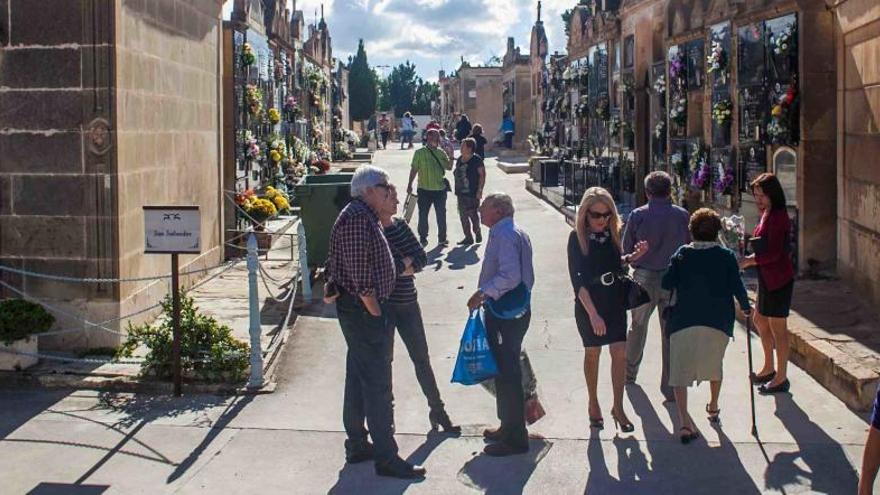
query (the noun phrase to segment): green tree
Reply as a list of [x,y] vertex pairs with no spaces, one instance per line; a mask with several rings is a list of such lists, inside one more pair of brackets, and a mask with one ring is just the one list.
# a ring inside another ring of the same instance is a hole
[[369,119],[376,110],[378,92],[377,83],[377,77],[374,71],[369,67],[363,41],[360,38],[357,52],[350,65],[350,71],[348,85],[348,92],[350,104],[351,115],[354,120],[362,120]]
[[416,66],[407,60],[406,62],[393,68],[387,79],[382,83],[383,109],[393,107],[396,117],[400,117],[407,111],[413,112],[418,87],[421,80],[416,73]]
[[415,97],[415,101],[412,112],[421,115],[430,115],[432,112],[431,103],[435,101],[439,101],[439,95],[440,91],[439,86],[437,83],[428,82],[418,79],[419,84],[416,90]]

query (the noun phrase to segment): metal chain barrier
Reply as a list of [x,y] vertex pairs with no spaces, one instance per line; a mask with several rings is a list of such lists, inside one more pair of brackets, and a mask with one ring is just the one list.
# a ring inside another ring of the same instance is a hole
[[[32,302],[41,304],[51,311],[83,323],[89,328],[72,328],[52,331],[31,335],[36,337],[43,336],[50,336],[87,331],[94,328],[116,335],[124,336],[128,334],[105,327],[104,325],[131,318],[155,309],[161,307],[161,302],[130,314],[114,318],[100,322],[92,322],[79,316],[46,303],[0,280],[0,286],[4,287],[20,296],[24,299]],[[238,264],[244,261],[243,258],[226,263],[226,267],[220,271],[200,281],[188,289],[189,291],[194,290],[226,272],[230,270]]]
[[[62,282],[81,283],[122,283],[152,281],[170,279],[172,274],[151,276],[127,278],[107,278],[73,277],[54,275],[26,270],[18,269],[6,266],[0,265],[0,271],[3,271],[20,275]],[[210,271],[224,266],[229,262],[209,267],[202,268],[179,272],[181,276],[196,274]]]

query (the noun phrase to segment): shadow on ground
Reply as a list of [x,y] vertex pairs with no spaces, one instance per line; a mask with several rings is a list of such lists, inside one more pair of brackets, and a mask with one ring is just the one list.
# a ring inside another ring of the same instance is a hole
[[468,486],[488,495],[496,495],[522,493],[525,487],[538,465],[548,453],[553,444],[544,439],[536,440],[532,439],[530,443],[530,450],[526,454],[500,458],[489,457],[483,454],[477,455],[465,464],[458,474],[459,481]]

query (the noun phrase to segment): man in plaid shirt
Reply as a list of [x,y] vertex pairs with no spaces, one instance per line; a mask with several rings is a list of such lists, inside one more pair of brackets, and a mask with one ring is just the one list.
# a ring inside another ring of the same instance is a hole
[[[351,181],[352,202],[343,209],[332,228],[327,266],[328,283],[339,291],[336,300],[339,323],[348,347],[343,410],[343,421],[347,436],[345,444],[347,462],[354,463],[374,459],[376,474],[401,478],[415,478],[424,476],[425,468],[412,465],[399,457],[394,435],[393,400],[391,385],[393,338],[393,328],[388,322],[384,304],[393,291],[396,280],[396,271],[391,251],[380,224],[378,213],[397,208],[397,200],[386,172],[380,168],[368,165],[358,168]],[[368,441],[365,418],[373,444]]]

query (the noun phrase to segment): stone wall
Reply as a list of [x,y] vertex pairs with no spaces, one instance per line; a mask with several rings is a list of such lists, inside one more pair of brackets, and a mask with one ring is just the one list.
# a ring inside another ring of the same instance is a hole
[[[215,265],[221,261],[223,197],[221,183],[220,152],[221,142],[219,84],[220,78],[221,0],[170,0],[162,2],[123,0],[117,11],[116,57],[118,122],[117,127],[118,155],[118,215],[119,269],[122,277],[136,277],[169,272],[169,256],[144,255],[143,205],[198,205],[200,209],[203,253],[199,256],[183,256],[180,264],[192,268]],[[135,311],[154,302],[168,291],[165,281],[151,284],[124,284],[120,289],[120,304],[122,313]]]
[[850,0],[836,9],[837,86],[838,120],[841,124],[837,130],[837,200],[838,272],[867,299],[880,304],[880,169],[877,158],[880,154],[880,4],[874,0]]
[[[110,278],[167,274],[170,268],[167,256],[143,255],[143,204],[197,204],[201,206],[204,254],[192,267],[220,262],[219,107],[218,101],[220,0],[0,0],[0,264],[35,271],[67,276]],[[157,302],[167,291],[166,284],[73,284],[3,274],[2,280],[47,303],[99,322],[138,310]],[[82,348],[118,345],[119,336],[93,329],[40,340],[40,348]],[[84,328],[76,321],[59,317],[57,326],[64,328]],[[105,326],[117,330],[125,324],[113,323]],[[184,257],[183,267],[194,261]],[[15,295],[7,289],[0,296]]]
[[[117,113],[110,89],[114,79],[113,52],[113,2],[108,0],[0,0],[0,264],[28,270],[77,277],[116,277],[115,193],[114,189],[115,157],[113,127]],[[101,320],[115,315],[116,285],[106,284],[70,284],[2,273],[2,280],[29,294],[58,306]],[[81,346],[97,345],[100,335],[91,331],[89,335],[77,334],[61,339],[43,339],[40,343],[50,347],[72,341]],[[58,319],[61,326],[76,327],[75,321]],[[13,292],[0,290],[0,296],[13,296]]]

